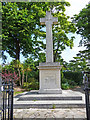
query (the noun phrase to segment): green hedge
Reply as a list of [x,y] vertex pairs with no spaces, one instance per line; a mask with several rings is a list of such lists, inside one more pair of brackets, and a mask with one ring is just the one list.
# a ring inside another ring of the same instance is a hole
[[70,72],[63,72],[64,76],[65,79],[66,77],[66,79],[74,81],[76,83],[78,84],[76,85],[81,85],[83,80],[83,76],[81,72],[72,72],[68,71]]

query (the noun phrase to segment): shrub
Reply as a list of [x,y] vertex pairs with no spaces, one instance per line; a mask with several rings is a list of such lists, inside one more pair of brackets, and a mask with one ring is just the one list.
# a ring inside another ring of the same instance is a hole
[[4,72],[3,70],[1,74],[0,72],[1,78],[2,76],[2,81],[7,83],[8,82],[13,81],[15,84],[19,78],[15,72],[16,71],[12,72],[8,71],[10,70],[7,71],[6,69]]
[[78,84],[76,82],[72,80],[68,80],[69,85],[72,86],[76,86]]
[[73,88],[78,85],[77,84],[75,81],[69,79],[63,78],[62,79],[61,85],[62,89],[66,89]]
[[33,78],[32,77],[30,84],[31,82],[31,88],[34,90],[38,90],[39,88],[39,83]]
[[81,72],[72,72],[68,71],[70,72],[63,72],[65,78],[69,80],[71,80],[72,84],[74,84],[81,85],[83,80],[83,76]]
[[28,80],[32,82],[25,82],[24,81],[23,87],[24,89],[29,90],[38,90],[39,88],[39,84],[34,78],[30,78],[30,80]]
[[67,83],[62,83],[61,86],[62,89],[69,89],[70,87],[71,86]]

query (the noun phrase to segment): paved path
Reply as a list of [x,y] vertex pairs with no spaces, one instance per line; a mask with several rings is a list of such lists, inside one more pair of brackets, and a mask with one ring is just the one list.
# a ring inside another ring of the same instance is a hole
[[72,119],[73,120],[77,119],[77,120],[81,119],[79,120],[85,120],[86,116],[86,112],[85,108],[78,108],[64,109],[34,109],[30,108],[32,109],[14,109],[14,118],[17,118],[19,120],[25,120],[25,118],[28,118],[29,120],[33,118],[33,120],[36,118],[39,118],[43,120],[46,118],[52,118],[49,120],[56,120],[57,117],[59,119],[57,120],[61,119],[62,120],[66,120],[66,118],[70,118],[70,120]]

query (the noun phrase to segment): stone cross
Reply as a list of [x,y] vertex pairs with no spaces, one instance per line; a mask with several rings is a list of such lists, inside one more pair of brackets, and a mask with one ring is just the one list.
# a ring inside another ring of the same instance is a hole
[[53,62],[53,45],[52,32],[52,24],[57,24],[58,22],[58,18],[57,17],[53,17],[51,14],[51,12],[47,11],[46,10],[46,14],[45,18],[40,18],[40,21],[41,25],[44,25],[45,23],[46,27],[46,62]]

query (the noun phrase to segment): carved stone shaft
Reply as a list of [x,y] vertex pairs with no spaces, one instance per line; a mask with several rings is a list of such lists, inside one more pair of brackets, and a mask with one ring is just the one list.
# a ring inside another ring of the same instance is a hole
[[52,24],[57,24],[58,22],[58,18],[52,16],[51,13],[52,12],[47,11],[46,14],[45,18],[40,18],[40,21],[41,25],[44,25],[45,23],[46,27],[46,62],[53,62],[53,45],[52,32]]

